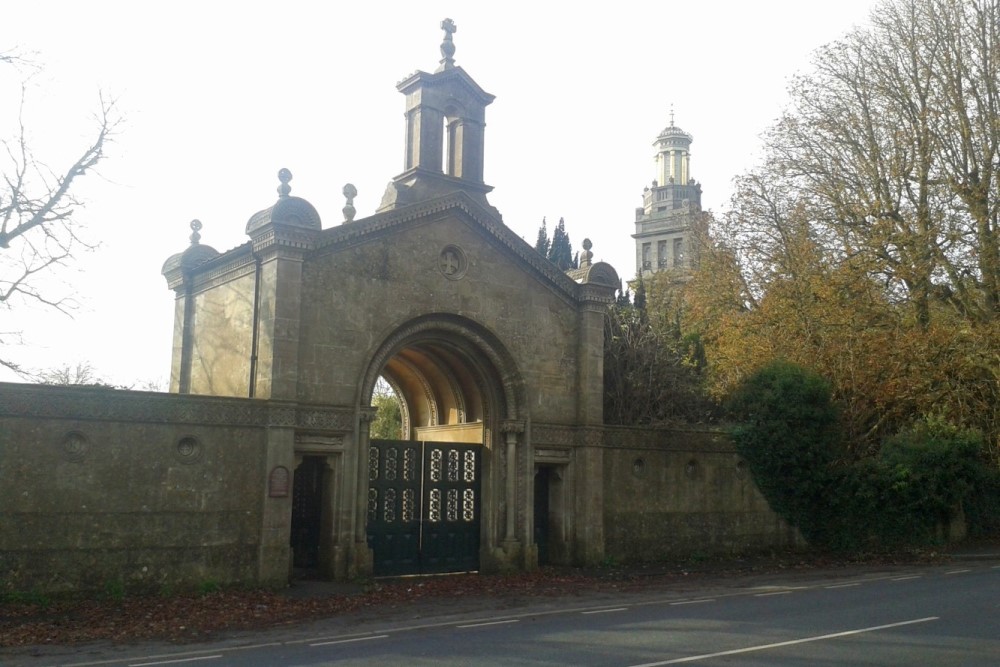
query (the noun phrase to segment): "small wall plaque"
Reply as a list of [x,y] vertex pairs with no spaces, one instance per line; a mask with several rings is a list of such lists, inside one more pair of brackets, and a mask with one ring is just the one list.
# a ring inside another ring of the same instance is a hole
[[282,498],[289,496],[290,480],[290,474],[288,468],[282,466],[278,466],[271,470],[269,477],[268,494],[270,498]]

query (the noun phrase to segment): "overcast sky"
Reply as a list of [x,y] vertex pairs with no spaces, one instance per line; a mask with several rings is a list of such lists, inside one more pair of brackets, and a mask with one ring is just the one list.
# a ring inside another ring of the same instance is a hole
[[[16,49],[45,67],[29,81],[24,116],[36,157],[60,171],[73,161],[93,133],[99,91],[116,98],[124,121],[99,172],[79,181],[86,238],[101,244],[62,277],[76,289],[81,306],[73,318],[21,308],[1,313],[0,330],[23,329],[24,345],[0,353],[38,369],[88,361],[106,381],[122,384],[167,380],[170,360],[174,296],[159,273],[164,259],[187,246],[192,218],[203,221],[202,242],[222,251],[245,242],[246,219],[275,202],[279,167],[293,171],[292,193],[315,204],[326,228],[340,223],[344,183],[356,185],[358,218],[373,214],[388,181],[403,169],[403,98],[394,85],[415,70],[433,71],[438,65],[442,18],[457,22],[455,61],[497,99],[487,110],[485,181],[496,188],[489,198],[510,228],[533,244],[543,215],[551,225],[563,216],[575,250],[589,236],[596,258],[612,263],[623,277],[634,276],[634,211],[654,174],[652,141],[668,123],[672,104],[677,125],[693,135],[692,176],[702,183],[704,207],[725,210],[732,178],[753,165],[761,134],[782,110],[788,77],[808,67],[811,51],[866,21],[872,0],[815,3],[798,0],[579,3],[505,2],[168,2],[37,1],[6,4],[1,52]],[[0,75],[0,136],[11,138],[16,128],[18,75],[4,67]]]

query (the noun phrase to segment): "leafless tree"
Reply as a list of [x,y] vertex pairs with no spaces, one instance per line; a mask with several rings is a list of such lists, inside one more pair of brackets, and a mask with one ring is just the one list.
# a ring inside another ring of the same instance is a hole
[[885,0],[874,9],[869,22],[816,52],[811,70],[792,80],[788,109],[767,136],[767,163],[741,180],[729,234],[747,250],[748,267],[767,270],[775,252],[788,250],[782,224],[793,209],[810,221],[810,238],[825,252],[825,262],[862,261],[883,281],[888,295],[909,306],[916,321],[927,324],[934,303],[946,303],[971,321],[990,322],[1000,318],[1000,108],[1000,0]]
[[[31,148],[24,113],[27,88],[26,79],[22,79],[17,126],[10,137],[1,140],[6,165],[0,169],[0,306],[9,313],[17,306],[32,303],[67,313],[75,306],[71,297],[47,291],[40,279],[57,267],[69,264],[78,251],[94,246],[81,235],[75,214],[82,203],[76,194],[76,180],[91,171],[105,158],[105,146],[112,138],[120,120],[113,101],[101,95],[92,139],[68,168],[55,169],[36,157]],[[0,347],[13,345],[22,341],[17,326],[0,325]],[[0,66],[14,67],[20,71],[34,66],[18,55],[0,52]],[[24,372],[9,356],[0,352],[0,365],[20,373]]]

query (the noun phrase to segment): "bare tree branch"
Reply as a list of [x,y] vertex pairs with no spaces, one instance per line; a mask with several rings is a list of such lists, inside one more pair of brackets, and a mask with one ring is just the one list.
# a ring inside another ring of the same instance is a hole
[[[25,114],[27,77],[21,83],[17,125],[12,138],[2,141],[7,168],[0,167],[0,305],[10,310],[20,305],[32,303],[68,314],[76,305],[70,295],[55,293],[44,278],[57,268],[71,264],[77,252],[95,247],[80,234],[80,223],[75,216],[82,203],[76,195],[78,179],[96,168],[105,157],[105,148],[113,138],[121,120],[116,110],[115,100],[100,96],[93,138],[68,168],[55,170],[36,157],[31,150]],[[38,68],[16,52],[1,52],[0,63],[22,70]],[[26,377],[25,369],[0,350],[0,366]],[[0,346],[12,346],[10,333],[5,340],[0,336]]]

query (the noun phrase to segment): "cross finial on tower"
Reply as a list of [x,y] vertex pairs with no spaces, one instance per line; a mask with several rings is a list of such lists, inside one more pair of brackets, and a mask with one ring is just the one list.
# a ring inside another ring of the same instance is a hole
[[441,69],[449,69],[454,67],[454,60],[455,46],[453,42],[452,36],[457,30],[457,26],[451,18],[445,18],[441,24],[441,28],[446,33],[440,48],[442,56]]
[[674,108],[673,103],[671,103],[670,108],[670,126],[674,128]]

